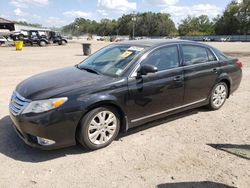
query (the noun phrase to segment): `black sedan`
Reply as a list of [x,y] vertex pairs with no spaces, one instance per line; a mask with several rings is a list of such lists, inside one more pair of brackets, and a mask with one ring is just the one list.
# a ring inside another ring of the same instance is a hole
[[76,66],[61,69],[36,75],[20,83],[13,93],[9,107],[11,119],[14,123],[14,127],[19,136],[29,145],[45,149],[54,149],[74,145],[77,141],[84,146],[92,150],[102,148],[108,145],[113,141],[120,131],[126,131],[131,128],[162,117],[196,107],[207,106],[214,111],[222,107],[225,101],[239,86],[242,76],[242,63],[237,59],[229,57],[213,47],[195,42],[178,40],[142,40],[140,41],[129,41],[110,45],[98,51]]

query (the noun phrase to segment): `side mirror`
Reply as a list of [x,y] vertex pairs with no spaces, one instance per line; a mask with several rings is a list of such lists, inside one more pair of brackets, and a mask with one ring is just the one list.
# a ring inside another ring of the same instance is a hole
[[158,68],[152,65],[146,64],[144,65],[142,65],[137,73],[138,78],[139,77],[143,75],[146,75],[150,73],[154,73],[158,71]]

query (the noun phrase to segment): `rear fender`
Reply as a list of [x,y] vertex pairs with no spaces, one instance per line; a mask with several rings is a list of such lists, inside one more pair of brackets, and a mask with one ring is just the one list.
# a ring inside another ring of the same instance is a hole
[[214,85],[210,90],[210,92],[209,99],[212,92],[214,86],[218,83],[222,81],[226,81],[229,83],[227,83],[229,91],[228,92],[228,96],[227,97],[229,98],[231,92],[230,89],[232,84],[232,80],[228,75],[227,73],[223,73],[220,75],[219,76],[216,81]]

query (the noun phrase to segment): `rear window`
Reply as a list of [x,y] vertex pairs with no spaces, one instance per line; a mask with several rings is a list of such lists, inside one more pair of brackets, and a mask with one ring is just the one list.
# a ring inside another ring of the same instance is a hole
[[213,49],[213,50],[219,59],[220,60],[227,60],[230,58],[227,56],[222,52],[214,48]]
[[214,55],[209,48],[208,50],[207,48],[208,60],[211,61],[217,61],[216,57]]
[[201,63],[209,61],[206,48],[197,46],[188,45],[184,45],[182,46],[182,50],[183,52],[185,65],[189,65]]
[[216,57],[215,56],[211,51],[211,50],[206,47],[191,45],[182,45],[182,49],[184,58],[184,64],[187,65],[191,65],[196,64],[213,61],[217,61]]

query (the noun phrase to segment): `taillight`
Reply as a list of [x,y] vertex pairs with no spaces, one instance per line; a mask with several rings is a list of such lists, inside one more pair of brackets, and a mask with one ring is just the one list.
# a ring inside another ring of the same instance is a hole
[[241,61],[239,59],[238,61],[237,59],[236,64],[241,70],[243,66],[243,65]]

